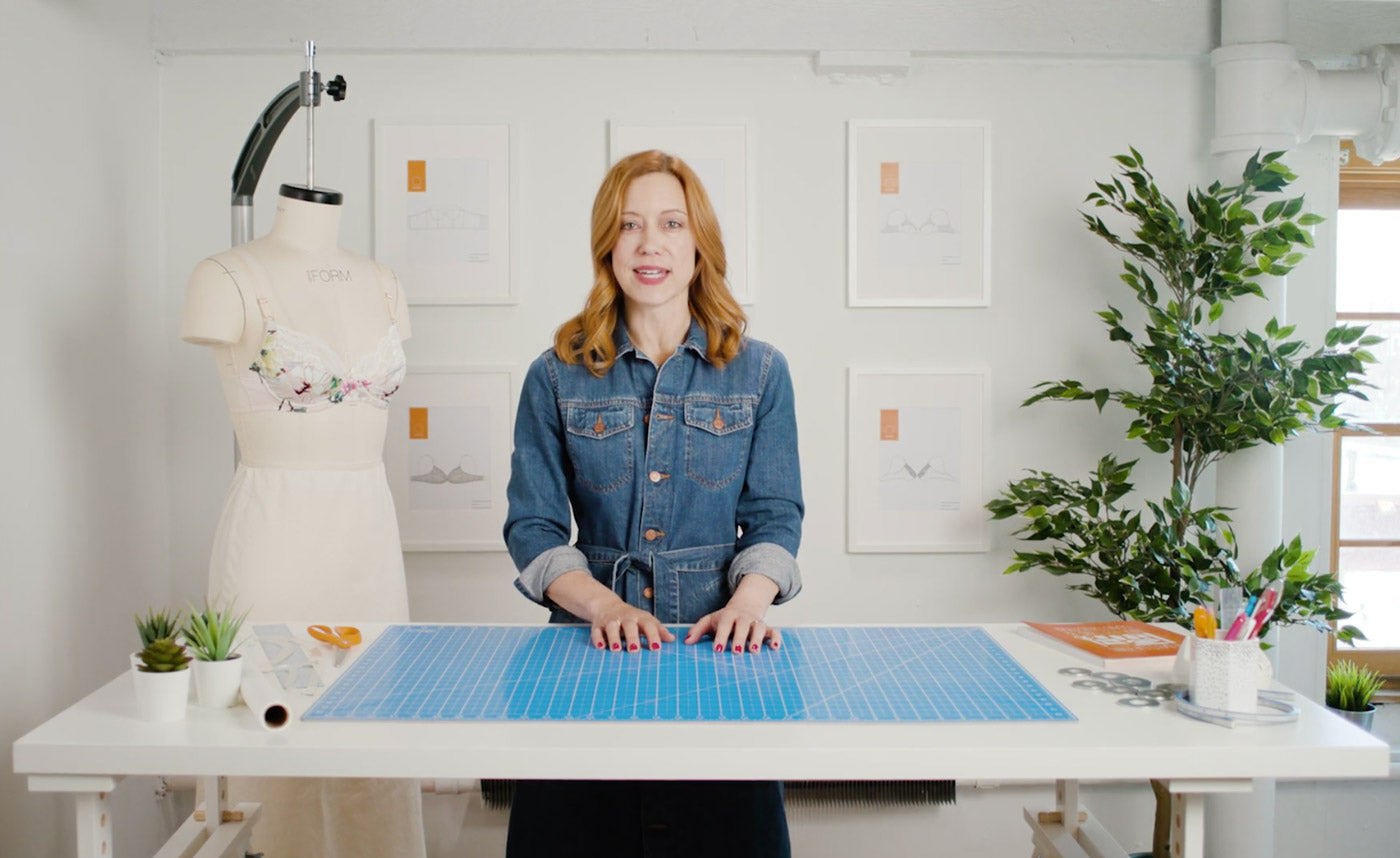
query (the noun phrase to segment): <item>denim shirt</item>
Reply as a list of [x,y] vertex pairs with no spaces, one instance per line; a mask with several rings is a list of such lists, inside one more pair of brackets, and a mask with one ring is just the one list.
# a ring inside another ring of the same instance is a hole
[[[791,599],[802,588],[796,561],[803,517],[793,392],[786,361],[772,345],[750,339],[723,369],[709,363],[704,330],[693,320],[686,339],[660,369],[634,347],[621,324],[616,332],[617,360],[601,379],[580,364],[567,364],[548,350],[533,362],[523,384],[515,427],[504,536],[519,573],[515,585],[527,597],[552,609],[551,622],[581,621],[545,599],[546,588],[564,573],[583,568],[629,604],[649,611],[664,623],[691,623],[725,605],[742,575],[760,573],[779,585],[775,604]],[[571,508],[579,531],[576,545],[569,545]]]

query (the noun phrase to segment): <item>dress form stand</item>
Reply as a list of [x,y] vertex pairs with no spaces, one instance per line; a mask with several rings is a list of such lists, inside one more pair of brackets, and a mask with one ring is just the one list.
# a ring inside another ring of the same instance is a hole
[[[410,334],[406,298],[392,271],[339,245],[341,194],[310,186],[282,185],[273,226],[266,235],[200,261],[190,276],[181,326],[182,339],[211,350],[240,453],[212,544],[207,595],[211,603],[247,609],[249,628],[265,622],[354,624],[408,621],[408,604],[397,521],[384,470],[383,449],[388,413],[386,398],[404,372],[400,342]],[[257,801],[263,808],[252,835],[252,850],[270,857],[424,858],[420,784],[402,780],[322,778],[229,778],[228,802]],[[300,371],[316,382],[302,395],[286,380]]]

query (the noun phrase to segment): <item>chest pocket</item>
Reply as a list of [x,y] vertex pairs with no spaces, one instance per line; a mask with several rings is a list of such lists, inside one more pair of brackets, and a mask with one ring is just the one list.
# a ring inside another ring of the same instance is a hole
[[687,476],[698,484],[713,488],[724,487],[743,471],[746,464],[754,420],[753,405],[745,403],[728,403],[696,398],[687,400],[684,406],[685,438],[685,467]]
[[632,477],[634,409],[630,406],[594,406],[578,405],[565,407],[564,411],[567,448],[577,483],[600,493],[612,492],[629,483]]

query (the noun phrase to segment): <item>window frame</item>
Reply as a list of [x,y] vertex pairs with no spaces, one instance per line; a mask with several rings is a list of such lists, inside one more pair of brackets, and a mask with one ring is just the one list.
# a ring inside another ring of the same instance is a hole
[[[1359,158],[1351,141],[1342,140],[1340,157],[1338,209],[1400,209],[1400,159],[1376,165]],[[1400,532],[1392,539],[1342,539],[1340,533],[1342,461],[1342,441],[1348,437],[1400,437],[1400,423],[1367,423],[1367,429],[1342,429],[1333,431],[1332,450],[1331,498],[1332,527],[1330,545],[1330,560],[1333,573],[1339,575],[1340,553],[1343,548],[1362,547],[1400,548]],[[1400,677],[1400,648],[1365,649],[1347,646],[1338,647],[1334,636],[1329,636],[1328,661],[1348,659],[1378,671],[1388,677]],[[1400,323],[1400,312],[1337,312],[1335,318],[1337,324],[1371,323],[1380,321]]]

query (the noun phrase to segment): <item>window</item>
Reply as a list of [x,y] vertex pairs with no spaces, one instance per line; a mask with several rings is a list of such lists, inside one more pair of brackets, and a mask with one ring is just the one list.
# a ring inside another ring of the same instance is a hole
[[1400,675],[1400,265],[1392,250],[1400,235],[1400,160],[1373,166],[1356,155],[1349,142],[1343,142],[1337,225],[1336,319],[1339,323],[1362,324],[1387,341],[1370,349],[1378,361],[1368,369],[1369,401],[1347,399],[1338,412],[1373,431],[1346,430],[1335,433],[1333,451],[1333,519],[1332,564],[1343,584],[1345,607],[1355,613],[1350,622],[1360,628],[1369,640],[1334,650],[1333,655],[1360,661],[1390,676]]

